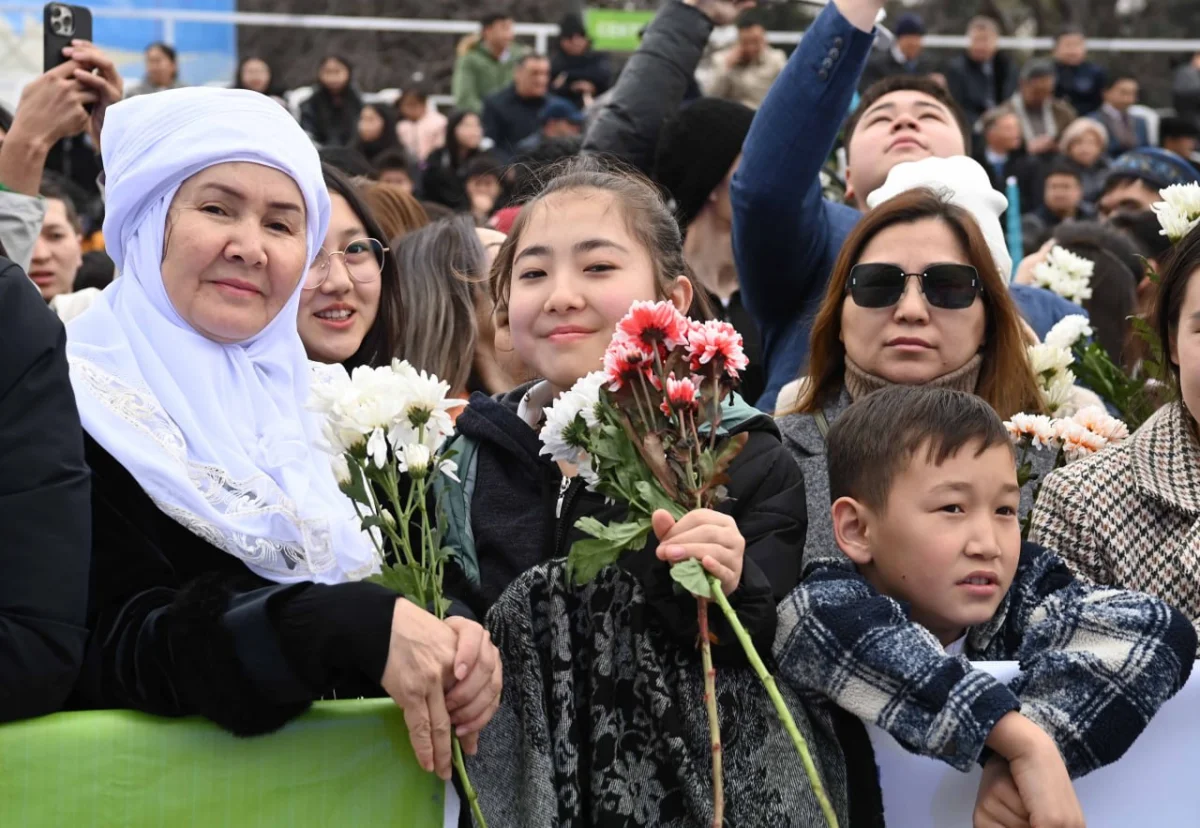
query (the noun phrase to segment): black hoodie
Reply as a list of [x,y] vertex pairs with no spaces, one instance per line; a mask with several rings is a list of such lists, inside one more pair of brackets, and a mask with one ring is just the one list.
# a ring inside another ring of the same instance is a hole
[[[478,443],[476,479],[471,505],[471,524],[480,571],[480,585],[470,585],[459,575],[447,591],[464,601],[481,617],[513,580],[527,570],[550,559],[565,557],[574,541],[585,536],[573,526],[580,517],[591,516],[605,523],[624,518],[625,507],[605,503],[601,495],[587,491],[580,479],[565,482],[557,465],[539,453],[543,447],[536,432],[516,414],[528,385],[495,399],[476,393],[457,421],[459,432]],[[803,476],[781,442],[773,421],[765,415],[752,417],[733,432],[749,431],[750,439],[729,470],[729,500],[719,508],[734,517],[747,544],[740,588],[729,598],[761,653],[770,653],[776,625],[775,604],[800,582],[800,567],[807,523]],[[647,593],[647,602],[684,646],[693,646],[698,635],[695,599],[676,590],[666,564],[655,557],[657,541],[652,538],[643,551],[625,555],[619,564],[640,579]],[[734,636],[717,611],[711,620],[718,643],[713,656],[724,663],[743,660]]]

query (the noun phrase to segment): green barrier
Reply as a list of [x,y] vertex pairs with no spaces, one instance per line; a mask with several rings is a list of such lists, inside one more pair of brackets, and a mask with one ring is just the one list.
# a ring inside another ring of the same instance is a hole
[[589,8],[585,13],[585,26],[595,49],[603,51],[634,52],[640,44],[639,32],[653,20],[656,11],[631,11]]
[[226,826],[249,827],[404,826],[408,828],[442,828],[444,783],[419,768],[411,749],[402,714],[389,700],[319,702],[310,712],[273,735],[244,739],[236,738],[203,719],[164,719],[128,711],[68,712],[0,727],[0,825],[4,828],[46,828]]

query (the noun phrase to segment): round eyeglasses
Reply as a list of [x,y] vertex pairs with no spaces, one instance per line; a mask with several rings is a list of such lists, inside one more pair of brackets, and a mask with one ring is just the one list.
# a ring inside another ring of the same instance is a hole
[[323,248],[319,250],[307,273],[304,285],[304,290],[311,290],[320,286],[326,279],[330,271],[332,259],[337,256],[341,256],[347,271],[352,280],[359,283],[371,283],[379,278],[384,260],[384,254],[390,250],[379,241],[372,238],[351,241],[344,250],[331,252]]

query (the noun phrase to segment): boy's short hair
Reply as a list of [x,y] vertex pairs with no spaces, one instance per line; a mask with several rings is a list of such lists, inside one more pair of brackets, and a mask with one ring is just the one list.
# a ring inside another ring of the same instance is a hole
[[929,460],[938,465],[969,444],[977,444],[976,457],[992,447],[1003,445],[1012,450],[1011,439],[999,416],[984,399],[968,392],[923,386],[893,386],[872,393],[851,405],[833,424],[825,441],[831,502],[848,496],[877,511],[885,507],[894,481],[923,446]]
[[1045,173],[1045,179],[1055,176],[1065,176],[1073,178],[1082,184],[1082,178],[1077,168],[1073,166],[1065,160],[1060,159],[1052,162]]
[[72,193],[73,186],[65,179],[56,173],[46,171],[40,184],[39,195],[44,198],[59,200],[64,206],[64,210],[69,223],[75,228],[76,232],[82,233],[82,224],[77,203],[76,194]]
[[858,105],[845,123],[844,133],[847,143],[853,135],[863,114],[884,96],[899,91],[915,91],[931,97],[949,110],[962,134],[966,155],[970,155],[972,147],[972,128],[964,111],[946,88],[929,76],[900,74],[887,77],[873,84],[864,91]]

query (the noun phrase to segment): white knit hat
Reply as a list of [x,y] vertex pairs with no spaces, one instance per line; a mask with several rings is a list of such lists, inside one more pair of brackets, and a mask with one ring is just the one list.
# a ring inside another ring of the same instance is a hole
[[889,199],[914,188],[927,187],[937,192],[948,201],[961,207],[971,214],[979,226],[1003,280],[1008,281],[1012,272],[1013,263],[1007,247],[1000,219],[1008,206],[1007,198],[993,188],[986,172],[978,162],[966,155],[946,158],[931,157],[917,161],[900,163],[893,167],[884,184],[867,197],[867,206],[873,209]]

